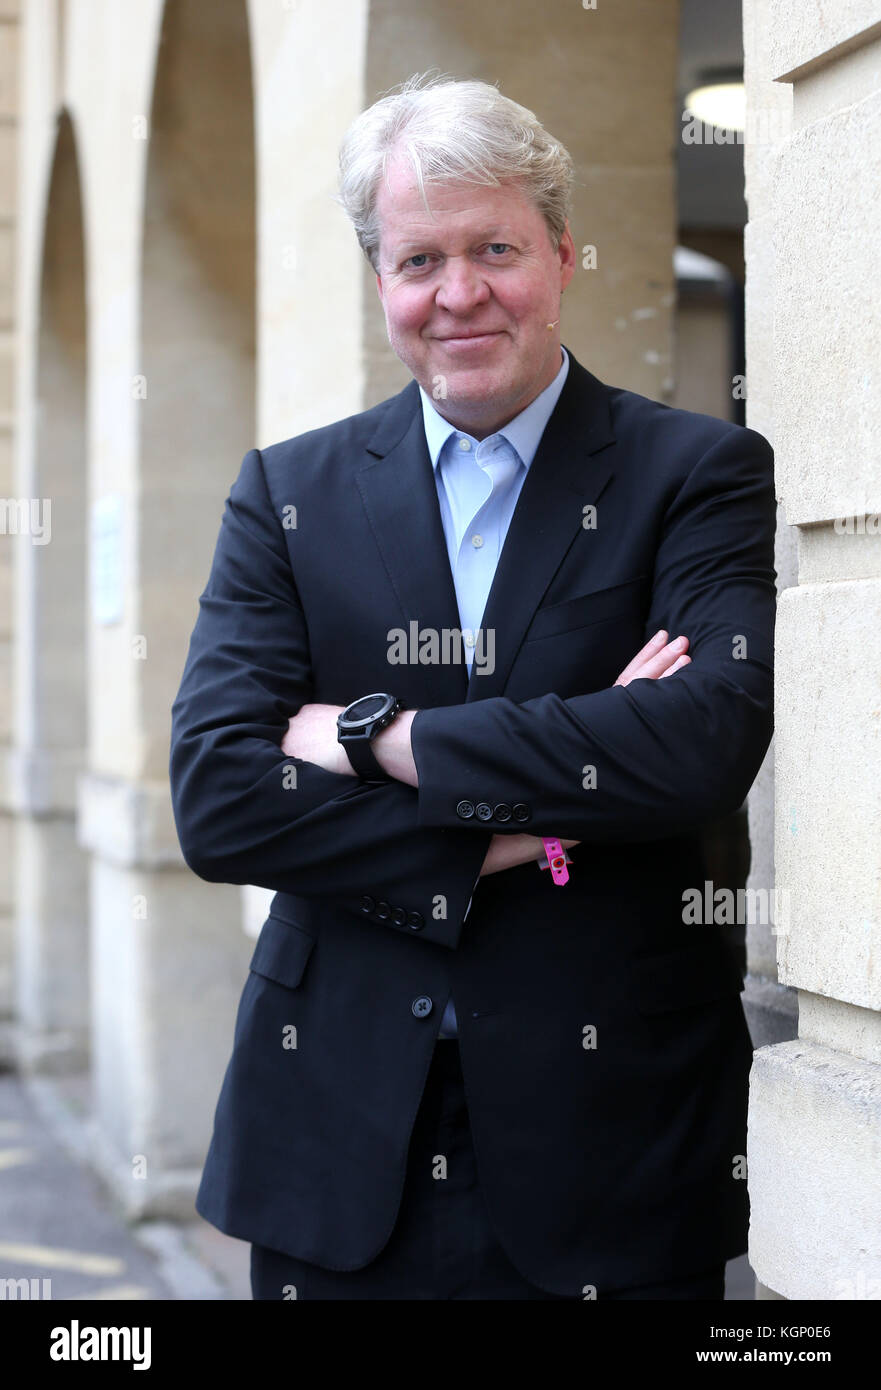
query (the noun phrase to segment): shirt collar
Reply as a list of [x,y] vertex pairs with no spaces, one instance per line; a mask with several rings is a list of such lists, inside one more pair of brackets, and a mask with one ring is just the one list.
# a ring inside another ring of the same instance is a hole
[[[566,379],[570,360],[565,348],[561,346],[563,362],[553,381],[522,411],[496,432],[504,436],[513,447],[525,466],[529,468],[549,419],[556,405]],[[420,384],[425,433],[432,464],[435,471],[444,445],[451,435],[468,437],[477,446],[477,441],[464,430],[457,429],[439,413]]]

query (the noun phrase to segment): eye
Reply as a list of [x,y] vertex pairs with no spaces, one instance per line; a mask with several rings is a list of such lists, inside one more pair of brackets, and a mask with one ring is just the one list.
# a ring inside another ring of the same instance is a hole
[[[403,262],[403,267],[411,266],[415,269],[422,269],[427,262],[428,258],[427,253],[418,253]],[[416,264],[416,262],[422,262],[422,264]]]
[[489,243],[489,249],[493,251],[498,251],[502,253],[512,249],[509,243]]

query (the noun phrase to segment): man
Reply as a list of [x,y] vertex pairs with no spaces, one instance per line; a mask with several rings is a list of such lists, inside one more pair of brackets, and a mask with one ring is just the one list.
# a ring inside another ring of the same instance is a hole
[[[741,806],[771,739],[775,588],[772,449],[756,432],[605,385],[559,343],[560,301],[576,265],[569,223],[572,160],[530,113],[484,83],[412,80],[361,115],[343,143],[341,198],[375,274],[391,344],[415,380],[373,409],[247,455],[230,493],[173,714],[170,772],[176,823],[186,863],[207,881],[260,885],[277,891],[251,961],[196,1207],[209,1222],[251,1243],[254,1298],[722,1298],[725,1260],[746,1250],[745,1128],[750,1045],[730,927],[686,920],[682,896],[705,883],[701,827]],[[543,839],[561,838],[566,872],[548,868]]]

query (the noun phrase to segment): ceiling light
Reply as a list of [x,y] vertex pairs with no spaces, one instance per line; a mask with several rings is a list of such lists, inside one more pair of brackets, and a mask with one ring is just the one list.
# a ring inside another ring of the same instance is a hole
[[686,95],[685,109],[700,121],[718,128],[741,132],[745,131],[746,117],[745,90],[740,70],[723,70],[702,75],[702,82]]

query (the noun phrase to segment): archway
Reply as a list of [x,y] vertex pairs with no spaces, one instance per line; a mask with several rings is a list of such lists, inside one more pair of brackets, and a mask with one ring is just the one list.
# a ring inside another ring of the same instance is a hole
[[86,576],[87,551],[86,308],[84,235],[76,141],[69,113],[59,112],[46,204],[40,276],[34,420],[26,534],[19,534],[17,555],[22,639],[16,669],[17,740],[14,796],[19,815],[16,859],[18,1052],[24,1070],[69,1071],[84,1067],[88,1052],[88,858],[76,839],[76,778],[85,761],[87,741],[87,663]]

